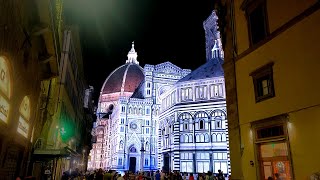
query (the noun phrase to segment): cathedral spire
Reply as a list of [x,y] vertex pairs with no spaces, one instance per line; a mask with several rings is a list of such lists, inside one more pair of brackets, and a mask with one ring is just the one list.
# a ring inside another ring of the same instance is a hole
[[218,25],[217,22],[218,18],[215,11],[212,11],[211,15],[203,22],[203,26],[205,31],[206,47],[206,57],[207,61],[208,61],[215,58],[222,59],[224,58],[224,53],[222,47],[220,35],[220,33],[218,29]]
[[214,58],[218,58],[223,59],[224,57],[224,52],[222,48],[221,37],[220,39],[220,34],[218,31],[216,35],[217,36],[215,40],[214,39],[214,44],[212,49],[211,50],[211,56],[212,60]]
[[130,51],[129,51],[127,56],[128,58],[126,61],[126,63],[132,63],[139,64],[139,62],[137,60],[137,55],[138,57],[137,53],[134,48],[134,40],[132,43],[132,47]]

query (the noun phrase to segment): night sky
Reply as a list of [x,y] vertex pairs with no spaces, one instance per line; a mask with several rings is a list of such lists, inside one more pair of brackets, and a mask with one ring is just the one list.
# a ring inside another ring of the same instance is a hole
[[65,1],[65,22],[71,24],[75,24],[79,25],[81,42],[85,71],[85,75],[89,84],[94,86],[95,90],[95,100],[98,96],[102,85],[109,74],[116,68],[124,64],[127,58],[127,54],[131,47],[131,42],[135,41],[135,48],[138,54],[138,61],[143,68],[145,64],[150,64],[155,65],[167,61],[171,62],[179,67],[193,70],[201,65],[205,62],[205,38],[203,26],[203,22],[211,13],[214,8],[214,0],[193,0],[188,1],[168,0],[69,0]]

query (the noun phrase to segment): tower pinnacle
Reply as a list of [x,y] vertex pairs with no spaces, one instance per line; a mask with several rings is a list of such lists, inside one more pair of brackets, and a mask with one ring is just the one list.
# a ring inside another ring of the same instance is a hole
[[127,58],[126,63],[132,63],[139,64],[139,62],[137,60],[137,55],[138,57],[137,53],[134,48],[134,40],[132,43],[132,47],[130,51],[129,51],[127,56],[128,60]]

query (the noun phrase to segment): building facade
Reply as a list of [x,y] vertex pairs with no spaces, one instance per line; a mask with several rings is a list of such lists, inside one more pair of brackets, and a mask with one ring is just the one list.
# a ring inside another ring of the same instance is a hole
[[88,164],[88,168],[96,169],[101,168],[122,171],[129,170],[133,172],[142,170],[147,171],[162,169],[166,171],[173,170],[179,170],[183,172],[206,172],[210,170],[216,172],[220,168],[225,174],[229,173],[228,140],[224,81],[222,65],[223,61],[223,52],[216,22],[217,17],[214,11],[203,24],[206,34],[206,42],[207,62],[192,72],[188,69],[183,69],[169,62],[153,65],[146,64],[142,70],[137,59],[137,53],[134,48],[134,43],[128,54],[128,58],[125,64],[113,71],[106,80],[101,91],[97,113],[98,117],[93,132],[96,140],[90,153],[91,160]]
[[281,179],[308,179],[319,172],[320,161],[317,150],[320,145],[315,139],[319,138],[319,133],[315,133],[319,128],[320,109],[319,105],[320,99],[319,93],[320,87],[314,80],[320,77],[319,70],[320,66],[318,49],[315,42],[320,40],[319,32],[320,28],[320,2],[315,0],[305,1],[282,1],[270,0],[252,1],[248,0],[242,1],[227,0],[218,2],[218,6],[225,15],[220,17],[225,20],[222,36],[225,40],[225,60],[224,67],[226,86],[229,128],[232,179],[265,179],[279,175]]
[[[18,1],[0,1],[1,22],[0,29],[0,70],[1,74],[0,89],[0,100],[1,104],[0,123],[0,155],[1,159],[0,172],[0,177],[5,180],[15,179],[16,176],[24,176],[28,174],[28,169],[32,168],[30,162],[33,149],[33,144],[40,133],[40,128],[37,127],[40,122],[38,113],[41,81],[47,78],[57,75],[58,69],[54,45],[56,41],[53,34],[56,30],[55,26],[51,24],[52,20],[49,15],[54,10],[49,8],[51,4],[47,1],[37,2],[39,1]],[[44,3],[46,8],[40,9],[41,3]],[[49,54],[53,56],[43,56]],[[41,11],[45,9],[45,12]]]
[[[90,135],[86,131],[88,123],[87,123],[89,111],[84,110],[90,106],[89,102],[84,103],[85,91],[85,82],[83,70],[83,63],[80,42],[77,27],[72,27],[64,26],[62,42],[63,45],[59,62],[59,74],[41,82],[41,93],[40,103],[41,107],[39,111],[40,113],[40,119],[43,124],[38,125],[41,129],[41,133],[36,140],[34,145],[34,149],[32,157],[33,165],[33,175],[37,177],[47,176],[53,179],[59,179],[64,171],[74,171],[77,167],[79,170],[85,170],[85,155],[89,148],[90,139],[86,137]],[[46,174],[45,171],[50,172]]]
[[229,173],[228,140],[226,108],[224,82],[224,75],[222,67],[223,59],[223,52],[219,34],[216,23],[218,19],[214,11],[209,18],[203,23],[206,36],[206,52],[207,62],[177,82],[169,88],[160,96],[161,101],[161,112],[159,120],[159,159],[160,165],[168,169],[178,170],[181,172],[195,172],[200,173],[209,171],[217,173],[219,169],[227,174]]

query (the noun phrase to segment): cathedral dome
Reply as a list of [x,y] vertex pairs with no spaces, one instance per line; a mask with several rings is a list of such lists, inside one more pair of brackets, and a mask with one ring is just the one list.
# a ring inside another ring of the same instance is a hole
[[102,88],[102,94],[107,94],[119,92],[134,92],[137,87],[139,86],[140,82],[144,79],[144,75],[143,70],[138,64],[131,63],[127,63],[119,67],[110,74],[106,80]]
[[133,93],[135,90],[139,85],[144,78],[144,73],[143,69],[139,66],[139,62],[137,60],[137,53],[136,53],[134,48],[134,44],[132,44],[132,47],[128,54],[128,59],[125,64],[121,66],[116,69],[108,76],[103,85],[101,91],[102,94],[107,94],[116,93],[120,92],[120,94],[127,93]]

